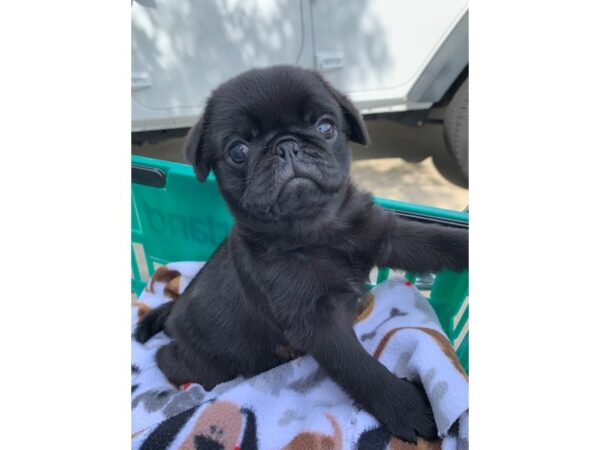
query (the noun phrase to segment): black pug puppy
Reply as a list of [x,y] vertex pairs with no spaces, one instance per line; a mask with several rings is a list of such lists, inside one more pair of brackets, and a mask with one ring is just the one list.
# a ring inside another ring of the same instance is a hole
[[208,100],[203,118],[190,131],[184,149],[200,181],[205,180],[211,168],[237,223],[223,242],[176,302],[166,303],[146,314],[136,330],[136,338],[143,343],[162,329],[174,340],[158,350],[156,358],[160,368],[174,385],[197,381],[208,390],[239,375],[251,377],[288,361],[290,349],[312,355],[327,372],[353,399],[377,418],[393,434],[414,444],[417,434],[428,439],[436,438],[437,432],[430,405],[421,386],[395,376],[361,346],[352,328],[357,306],[373,266],[389,266],[417,272],[435,271],[445,268],[464,270],[468,264],[468,232],[399,219],[373,203],[369,194],[358,191],[349,181],[350,155],[348,140],[367,145],[369,139],[363,119],[349,100],[312,71],[286,66],[247,71],[218,87]]

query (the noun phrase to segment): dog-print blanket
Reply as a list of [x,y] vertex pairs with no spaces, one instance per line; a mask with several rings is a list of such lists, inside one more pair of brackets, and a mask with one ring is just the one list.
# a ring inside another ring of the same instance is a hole
[[[368,351],[398,377],[419,380],[423,385],[430,400],[441,440],[429,443],[419,438],[416,446],[394,438],[369,413],[362,409],[322,370],[311,356],[289,355],[289,362],[249,379],[240,377],[217,386],[207,393],[199,384],[171,385],[157,367],[154,358],[156,350],[170,340],[162,331],[143,345],[132,339],[132,448],[139,449],[253,450],[257,449],[334,450],[351,449],[364,450],[441,449],[468,449],[468,380],[429,303],[409,281],[396,277],[376,286],[362,299],[360,311],[355,321],[355,331],[359,340]],[[179,262],[160,267],[132,307],[132,328],[149,309],[167,301],[174,301],[201,267],[201,262]]]

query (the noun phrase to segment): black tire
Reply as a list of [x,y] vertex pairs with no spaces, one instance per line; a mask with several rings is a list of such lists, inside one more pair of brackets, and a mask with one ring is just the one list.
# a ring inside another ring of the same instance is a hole
[[469,130],[468,79],[467,77],[455,93],[446,110],[444,121],[444,135],[446,146],[451,155],[458,165],[464,177],[468,180],[469,138]]

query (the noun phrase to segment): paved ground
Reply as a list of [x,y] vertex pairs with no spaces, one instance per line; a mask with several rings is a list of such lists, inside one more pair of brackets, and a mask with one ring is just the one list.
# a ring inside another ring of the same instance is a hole
[[376,159],[366,159],[353,162],[352,176],[356,184],[377,196],[450,209],[462,210],[468,205],[468,191],[449,182],[440,175],[429,158],[419,163],[409,163],[397,157]]
[[[468,190],[450,182],[440,174],[429,156],[421,162],[406,162],[420,160],[424,155],[433,153],[434,148],[441,145],[441,127],[432,125],[420,128],[408,127],[387,121],[368,122],[372,143],[369,148],[352,147],[353,155],[352,178],[357,185],[377,196],[457,210],[463,210],[468,204]],[[174,161],[182,161],[181,151],[183,138],[164,140],[157,144],[146,144],[132,148],[134,153]]]

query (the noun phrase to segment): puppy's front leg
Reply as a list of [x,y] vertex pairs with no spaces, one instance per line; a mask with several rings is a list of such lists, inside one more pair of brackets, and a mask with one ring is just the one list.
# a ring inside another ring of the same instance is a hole
[[334,314],[325,320],[322,316],[314,321],[309,328],[295,330],[288,334],[289,342],[297,348],[301,348],[311,354],[334,380],[357,402],[380,421],[392,434],[408,442],[416,443],[417,435],[433,441],[437,436],[437,430],[430,405],[426,395],[421,386],[412,383],[407,380],[398,378],[364,349],[359,342],[352,328],[352,323],[349,315]]
[[380,210],[380,220],[384,225],[380,245],[379,253],[376,257],[376,264],[381,267],[386,266],[419,273],[428,272],[434,272],[444,269],[460,271],[468,268],[468,230],[466,230],[431,224],[425,224],[396,217],[389,213]]

